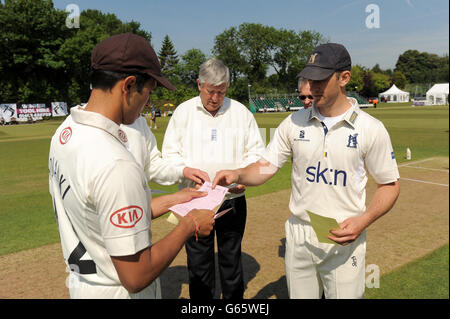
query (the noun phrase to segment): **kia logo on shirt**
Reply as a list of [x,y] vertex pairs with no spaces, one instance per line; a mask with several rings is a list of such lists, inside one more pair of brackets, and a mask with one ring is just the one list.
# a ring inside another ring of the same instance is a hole
[[122,228],[131,228],[135,226],[141,219],[143,215],[143,211],[141,207],[137,206],[129,206],[120,209],[116,211],[111,214],[110,221],[114,226]]

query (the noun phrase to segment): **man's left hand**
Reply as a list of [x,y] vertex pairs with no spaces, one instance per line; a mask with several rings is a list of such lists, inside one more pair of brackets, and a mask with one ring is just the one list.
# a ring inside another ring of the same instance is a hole
[[238,185],[232,188],[231,188],[228,190],[230,193],[239,194],[245,191],[246,190],[246,186],[244,185],[238,184]]
[[361,233],[367,226],[366,220],[364,216],[360,216],[356,217],[352,217],[345,220],[339,225],[341,227],[337,230],[330,230],[331,235],[328,236],[328,238],[343,246],[347,245],[357,239]]

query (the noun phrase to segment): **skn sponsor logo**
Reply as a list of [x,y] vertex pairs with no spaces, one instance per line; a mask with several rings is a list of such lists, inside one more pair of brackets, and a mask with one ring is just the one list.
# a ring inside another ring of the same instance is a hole
[[320,183],[322,182],[328,185],[337,186],[346,186],[347,177],[347,173],[343,170],[334,169],[330,168],[321,168],[321,163],[320,160],[316,166],[311,166],[306,169],[307,176],[306,180],[313,183]]
[[118,210],[111,214],[110,221],[114,226],[122,228],[131,228],[135,226],[139,222],[143,216],[143,211],[141,207],[137,206],[129,206]]

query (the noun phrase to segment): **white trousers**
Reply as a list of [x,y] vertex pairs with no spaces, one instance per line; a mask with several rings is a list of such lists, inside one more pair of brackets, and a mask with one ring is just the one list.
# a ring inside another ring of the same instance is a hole
[[364,297],[366,237],[365,231],[353,242],[345,246],[335,244],[319,243],[316,235],[309,222],[303,221],[292,215],[285,225],[286,237],[286,252],[285,256],[286,276],[289,295],[291,299],[319,299],[324,291],[326,299],[355,299]]

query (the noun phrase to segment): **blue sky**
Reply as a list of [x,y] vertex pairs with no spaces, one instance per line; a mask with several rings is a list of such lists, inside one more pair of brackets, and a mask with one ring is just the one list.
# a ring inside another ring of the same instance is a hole
[[[157,52],[160,48],[162,40],[167,33],[170,37],[179,55],[192,48],[201,49],[208,57],[214,44],[214,38],[226,29],[245,22],[255,23],[297,31],[304,30],[313,30],[319,32],[331,41],[344,44],[350,52],[354,64],[372,67],[378,62],[382,68],[394,68],[399,55],[409,49],[441,55],[449,53],[449,0],[356,0],[352,1],[336,0],[224,0],[131,0],[127,1],[109,0],[53,0],[56,8],[65,9],[68,4],[77,4],[81,11],[89,8],[101,10],[106,13],[113,13],[123,21],[138,21],[142,28],[152,34],[152,44]],[[373,15],[374,11],[366,12],[366,6],[375,4],[379,10],[379,28],[367,28],[366,23],[367,17]]]

